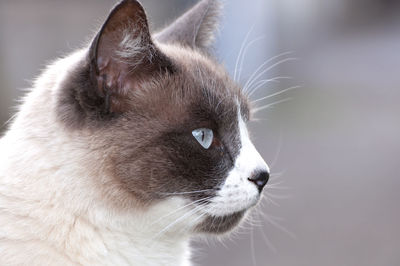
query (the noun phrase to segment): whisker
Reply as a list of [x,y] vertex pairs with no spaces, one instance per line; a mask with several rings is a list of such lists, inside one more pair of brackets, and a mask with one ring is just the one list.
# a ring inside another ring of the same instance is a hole
[[266,84],[268,84],[270,82],[274,82],[278,83],[283,79],[292,79],[292,77],[282,76],[278,76],[280,77],[270,78],[272,79],[267,79],[259,81],[255,84],[254,83],[254,88],[249,88],[249,90],[248,97],[249,97],[254,94],[257,90]]
[[282,187],[279,185],[283,184],[283,182],[279,182],[277,183],[268,183],[266,187],[270,188],[271,186],[271,188],[276,187]]
[[276,206],[276,207],[280,207],[280,204],[279,204],[270,198],[270,197],[265,196],[262,198],[267,200],[267,202],[272,202],[270,203]]
[[160,231],[152,238],[153,240],[156,239],[173,226],[184,219],[193,215],[199,211],[203,209],[204,206],[200,205],[198,205],[193,209],[187,212],[183,215],[181,216],[177,219],[165,227]]
[[286,52],[279,54],[275,56],[274,56],[267,60],[258,67],[249,78],[248,80],[243,87],[243,91],[246,92],[248,85],[262,68],[272,61],[283,56],[294,53],[292,52]]
[[270,174],[270,177],[275,177],[279,178],[280,177],[286,173],[286,170],[285,170],[278,172],[272,172],[274,173]]
[[280,180],[276,182],[268,182],[268,187],[279,187],[286,182],[283,182],[285,181]]
[[249,214],[246,218],[245,222],[248,224],[249,224],[249,228],[255,227],[259,227],[262,226],[262,220],[256,218],[255,215],[259,211],[260,207],[260,205],[257,205],[255,208],[255,210]]
[[0,126],[0,129],[2,129],[8,126],[15,118],[18,114],[18,112],[15,113],[6,121]]
[[284,190],[289,190],[293,188],[280,186],[272,185],[268,185],[265,187],[269,189]]
[[267,190],[268,188],[268,191],[274,190],[277,191],[292,191],[293,188],[286,186],[271,185],[267,185],[266,188]]
[[254,227],[251,227],[250,238],[250,247],[252,259],[253,265],[256,266],[256,257],[255,253],[254,236]]
[[[261,230],[261,235],[263,238],[265,242],[268,247],[269,248],[275,253],[277,253],[277,250],[270,240],[268,239],[262,227],[260,228]],[[260,216],[260,213],[257,214]]]
[[258,118],[253,116],[249,122],[255,122],[270,121],[268,119],[264,118]]
[[165,195],[177,195],[192,194],[204,192],[213,191],[217,191],[217,189],[205,189],[203,190],[192,191],[180,192],[164,193],[160,193],[158,194]]
[[247,51],[251,46],[253,44],[260,40],[264,39],[265,37],[266,36],[261,36],[253,40],[247,44],[242,55],[242,59],[240,64],[238,76],[236,81],[240,83],[241,73],[243,69],[244,58],[245,58]]
[[[278,145],[277,150],[273,159],[271,163],[271,168],[273,168],[274,167],[276,162],[277,162],[279,156],[282,148],[283,138],[283,136],[282,129],[280,129],[279,137],[278,141]],[[269,175],[272,177],[274,177],[274,175]]]
[[[297,89],[301,87],[302,86],[294,86],[287,88],[275,93],[269,95],[252,101],[252,103],[255,103],[269,98],[274,97],[281,94],[291,90]],[[255,90],[251,92],[251,93],[255,92]],[[251,94],[248,95],[251,96]]]
[[278,104],[292,100],[292,98],[286,98],[281,100],[262,106],[254,109],[253,110],[254,114],[255,113],[260,111],[271,107]]
[[192,205],[194,205],[199,202],[207,200],[213,198],[211,197],[206,197],[190,202],[190,203],[180,207],[171,212],[167,214],[162,216],[152,223],[152,225],[155,224],[161,220],[162,220],[167,217],[174,214],[183,209]]
[[270,215],[267,216],[271,219],[272,219],[277,222],[283,222],[286,220],[284,218],[276,216]]
[[[207,215],[207,212],[204,212],[202,213],[192,221],[193,224],[197,224],[197,222],[201,219],[206,215]],[[186,225],[186,227],[184,228],[186,231],[186,229],[190,227],[192,225]],[[180,230],[181,232],[184,231],[183,229],[181,230]]]
[[290,61],[294,61],[299,59],[292,57],[290,58],[286,58],[279,61],[273,64],[265,69],[256,76],[252,78],[254,79],[252,80],[247,82],[244,87],[244,91],[246,91],[252,86],[254,82],[256,82],[259,78],[270,70],[284,63]]
[[280,82],[278,78],[272,78],[270,79],[264,79],[259,81],[254,85],[254,89],[249,88],[249,93],[246,95],[249,97],[258,90],[258,89],[266,84],[271,83],[273,82],[278,83]]
[[272,181],[276,181],[272,179],[274,178],[275,179],[282,177],[280,176],[283,176],[283,173],[273,173],[275,174],[270,174],[270,178],[271,182],[268,183],[273,184],[279,184],[283,182],[281,181],[277,183],[273,183]]
[[288,229],[281,225],[277,222],[275,221],[270,217],[266,215],[264,216],[268,222],[285,233],[289,236],[294,239],[298,239],[297,238],[294,233],[290,232]]
[[265,194],[270,197],[276,199],[285,199],[292,198],[292,196],[290,195],[280,195],[272,194],[271,192],[266,190]]
[[249,31],[247,33],[244,40],[243,41],[240,48],[239,53],[236,60],[234,72],[234,77],[232,78],[236,81],[237,81],[236,77],[238,68],[237,68],[241,59],[241,56],[243,52],[244,46],[245,48],[245,42],[246,44],[247,40],[249,37],[255,26],[255,24],[253,24]]

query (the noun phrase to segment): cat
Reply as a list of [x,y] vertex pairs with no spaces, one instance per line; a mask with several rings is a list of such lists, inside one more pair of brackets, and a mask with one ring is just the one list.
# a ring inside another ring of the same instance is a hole
[[150,34],[146,14],[140,3],[135,0],[123,0],[114,7],[98,33],[89,45],[50,65],[36,81],[32,89],[25,97],[14,120],[0,142],[0,265],[190,265],[190,238],[197,235],[220,235],[232,231],[260,199],[261,193],[269,178],[269,168],[250,140],[246,125],[251,117],[251,108],[247,96],[212,55],[212,42],[217,28],[221,5],[218,0],[202,0],[167,27],[155,34]]

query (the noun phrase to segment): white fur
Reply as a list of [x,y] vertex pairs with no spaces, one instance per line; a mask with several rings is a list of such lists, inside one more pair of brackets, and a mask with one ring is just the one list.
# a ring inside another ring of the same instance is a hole
[[99,188],[99,182],[106,185],[109,180],[102,168],[102,153],[91,149],[84,138],[90,138],[90,134],[85,132],[75,133],[64,129],[55,117],[55,97],[65,76],[84,55],[87,51],[80,51],[69,57],[54,63],[37,81],[34,88],[27,97],[10,129],[0,142],[0,265],[175,265],[189,265],[189,233],[198,221],[197,213],[176,221],[191,210],[190,206],[181,208],[189,202],[180,198],[172,198],[147,209],[138,208],[129,212],[110,207],[109,203]]
[[256,185],[252,182],[248,180],[255,171],[259,171],[261,170],[269,172],[269,168],[250,140],[247,128],[240,113],[240,109],[238,106],[238,122],[240,134],[241,148],[235,161],[234,168],[230,171],[226,180],[219,191],[216,197],[212,201],[207,210],[208,213],[214,216],[222,216],[232,214],[239,211],[245,210],[254,205],[258,202],[260,195]]
[[[109,198],[101,188],[112,183],[103,168],[104,155],[102,150],[91,146],[92,132],[66,130],[55,116],[56,97],[66,76],[86,54],[88,50],[82,50],[51,65],[37,81],[33,89],[27,96],[8,132],[0,141],[0,265],[174,265],[190,265],[189,239],[193,230],[207,214],[220,216],[249,208],[258,201],[258,191],[255,185],[247,179],[254,169],[269,169],[249,139],[246,127],[240,115],[238,116],[242,148],[224,185],[207,210],[193,208],[189,201],[179,197],[171,198],[149,208],[137,207],[128,211],[110,206]],[[115,188],[116,195],[123,192]]]
[[120,57],[129,59],[134,58],[143,53],[144,50],[148,48],[149,47],[144,47],[142,44],[142,35],[140,34],[139,33],[137,37],[133,37],[134,32],[134,29],[128,28],[130,29],[124,31],[124,34],[122,40],[119,45],[120,50],[115,51],[118,53],[116,54],[120,56]]

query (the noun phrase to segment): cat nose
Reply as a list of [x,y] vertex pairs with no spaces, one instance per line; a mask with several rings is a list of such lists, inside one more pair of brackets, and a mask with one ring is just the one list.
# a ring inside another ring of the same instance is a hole
[[267,183],[269,179],[269,172],[265,171],[260,171],[253,175],[252,177],[248,178],[248,180],[254,183],[257,187],[260,193],[261,193],[262,190]]

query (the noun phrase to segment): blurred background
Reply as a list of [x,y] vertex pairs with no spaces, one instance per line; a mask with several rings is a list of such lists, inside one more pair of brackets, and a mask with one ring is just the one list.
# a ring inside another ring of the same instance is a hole
[[[263,202],[236,234],[224,240],[195,240],[194,260],[197,265],[271,265],[278,266],[301,265],[307,266],[400,265],[400,13],[400,0],[227,0],[220,33],[215,46],[217,57],[233,75],[238,64],[236,75],[244,85],[251,76],[255,77],[252,88],[259,87],[252,95],[253,100],[270,95],[267,99],[256,101],[257,106],[266,108],[256,114],[257,121],[250,124],[255,144],[272,167],[273,175],[265,190]],[[82,46],[90,38],[106,16],[115,1],[97,0],[0,0],[0,120],[1,126],[13,115],[16,102],[45,65],[52,60]],[[159,28],[194,4],[195,0],[142,0],[150,18],[152,29]],[[296,89],[285,90],[294,86],[302,86]],[[271,80],[261,86],[263,80]]]

